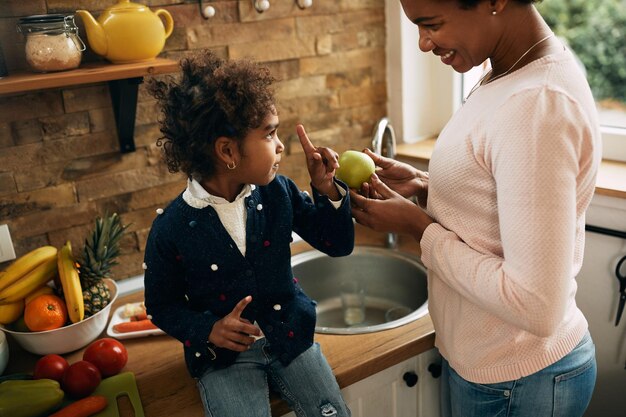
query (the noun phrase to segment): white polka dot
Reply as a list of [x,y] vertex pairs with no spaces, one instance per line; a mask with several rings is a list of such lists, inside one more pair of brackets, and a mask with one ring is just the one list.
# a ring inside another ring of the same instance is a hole
[[156,213],[159,215],[163,214],[164,210],[162,208],[158,208],[157,210],[156,208]]
[[218,270],[218,265],[216,264],[212,264],[211,266],[211,270],[216,271]]
[[147,268],[148,268],[146,263],[144,263],[146,262],[142,263],[142,268],[143,270],[147,270]]
[[189,301],[189,298],[187,294],[184,295],[186,301]]
[[196,357],[200,357],[201,355],[201,353],[197,352],[195,354]]
[[280,311],[282,307],[281,306],[280,304],[275,304],[273,307],[274,310],[279,311]]
[[256,207],[257,210],[259,211],[263,209],[263,205],[262,204],[258,204]]
[[256,185],[252,184],[251,186],[251,190],[254,191],[256,189]]

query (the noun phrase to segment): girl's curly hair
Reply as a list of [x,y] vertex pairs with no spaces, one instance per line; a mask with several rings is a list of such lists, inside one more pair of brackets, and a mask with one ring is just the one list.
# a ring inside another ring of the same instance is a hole
[[156,99],[161,108],[160,131],[164,135],[157,140],[157,146],[162,146],[164,158],[170,172],[183,172],[189,176],[195,174],[205,178],[211,177],[215,172],[215,160],[214,143],[217,137],[225,136],[236,140],[239,146],[250,130],[258,128],[269,113],[275,113],[274,100],[274,93],[271,86],[275,80],[268,69],[248,60],[230,61],[222,60],[210,51],[204,51],[194,56],[181,60],[182,77],[179,83],[170,78],[166,81],[151,80],[148,86],[149,91]]

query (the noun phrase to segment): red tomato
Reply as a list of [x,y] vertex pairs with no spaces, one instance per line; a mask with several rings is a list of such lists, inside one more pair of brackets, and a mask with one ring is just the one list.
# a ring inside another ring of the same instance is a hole
[[65,393],[74,398],[82,398],[92,394],[99,384],[101,380],[101,374],[97,367],[91,363],[83,360],[71,364],[63,377],[61,386]]
[[123,369],[127,362],[128,358],[128,353],[124,345],[116,339],[110,338],[101,338],[91,343],[86,349],[83,354],[83,360],[90,362],[96,366],[100,371],[103,377],[106,377],[118,374]]
[[67,360],[60,356],[55,354],[49,354],[40,358],[36,363],[33,375],[33,379],[50,379],[61,382],[63,377],[69,366]]

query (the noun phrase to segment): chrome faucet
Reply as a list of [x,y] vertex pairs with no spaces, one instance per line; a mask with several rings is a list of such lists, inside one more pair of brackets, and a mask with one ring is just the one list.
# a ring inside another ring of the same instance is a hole
[[[374,153],[393,159],[396,157],[396,139],[394,130],[388,118],[384,116],[376,125],[373,134],[371,146]],[[397,234],[393,233],[388,233],[386,243],[387,248],[392,249],[396,249],[398,244]]]

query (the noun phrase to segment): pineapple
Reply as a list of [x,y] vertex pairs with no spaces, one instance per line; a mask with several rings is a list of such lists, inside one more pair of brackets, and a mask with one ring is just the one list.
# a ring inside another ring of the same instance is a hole
[[119,242],[128,225],[122,225],[119,214],[115,213],[110,216],[98,217],[95,223],[95,227],[90,238],[86,239],[82,254],[79,260],[79,270],[84,302],[85,317],[92,316],[107,306],[110,300],[110,293],[103,279],[110,277],[111,267],[117,264],[115,260],[119,255]]

